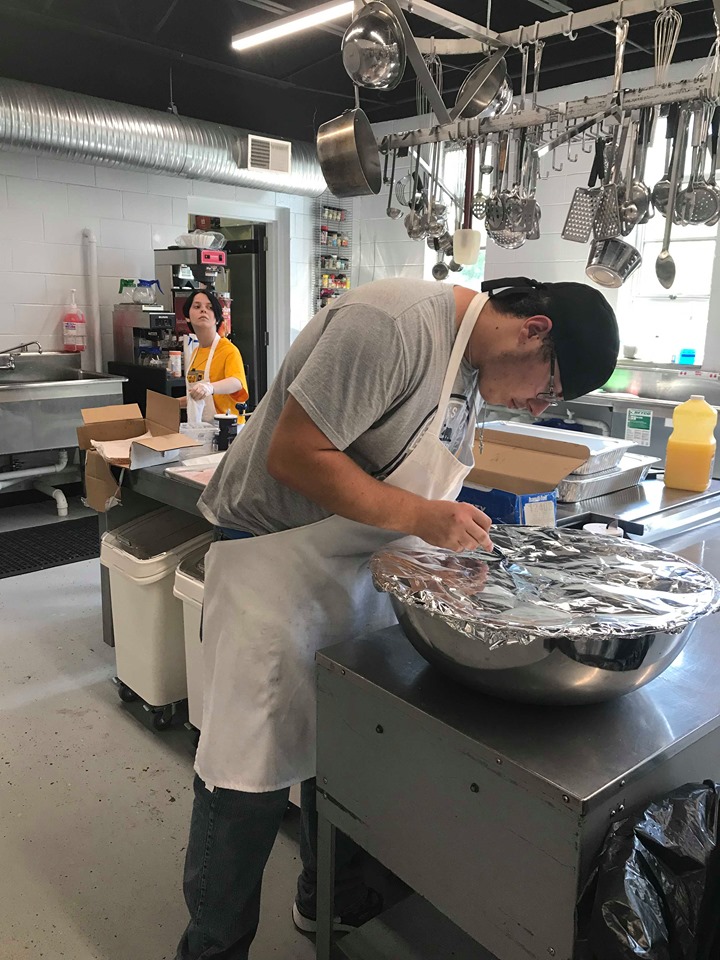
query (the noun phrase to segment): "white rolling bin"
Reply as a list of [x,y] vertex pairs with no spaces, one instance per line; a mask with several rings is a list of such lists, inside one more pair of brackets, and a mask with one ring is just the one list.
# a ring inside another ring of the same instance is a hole
[[153,724],[159,730],[170,725],[177,703],[187,698],[187,687],[182,604],[173,594],[175,572],[178,565],[188,554],[211,542],[207,521],[169,507],[147,514],[102,536],[100,561],[109,571],[111,601],[119,695],[126,703],[139,698],[154,713]]
[[[210,545],[205,543],[184,558],[179,564],[175,573],[174,590],[175,597],[182,601],[187,679],[188,718],[191,726],[201,731],[203,708],[203,673],[202,646],[200,634],[204,586],[205,558]],[[289,798],[298,808],[300,805],[300,785],[292,785]]]
[[202,648],[200,634],[204,586],[204,563],[209,544],[203,546],[189,554],[180,562],[175,573],[173,593],[182,603],[187,684],[188,714],[189,723],[199,731],[202,725],[203,697],[203,675]]

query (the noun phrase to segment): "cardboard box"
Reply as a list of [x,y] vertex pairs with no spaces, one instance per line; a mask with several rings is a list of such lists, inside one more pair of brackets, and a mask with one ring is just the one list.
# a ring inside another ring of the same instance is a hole
[[484,509],[495,523],[552,526],[555,522],[558,483],[588,460],[590,453],[588,447],[580,444],[490,430],[484,430],[482,454],[479,445],[479,431],[476,435],[474,451],[475,464],[458,499],[477,505]]
[[105,512],[119,501],[119,484],[116,478],[117,472],[92,446],[92,441],[123,440],[141,436],[149,432],[151,436],[131,444],[129,469],[134,470],[145,467],[174,462],[179,459],[181,448],[200,446],[198,442],[180,433],[180,406],[176,398],[148,391],[145,419],[137,404],[118,405],[82,409],[84,425],[77,429],[79,448],[86,451],[85,482],[87,504],[99,512]]

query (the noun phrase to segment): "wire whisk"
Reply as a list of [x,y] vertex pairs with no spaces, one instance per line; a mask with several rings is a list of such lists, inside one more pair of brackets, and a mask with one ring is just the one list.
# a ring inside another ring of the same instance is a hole
[[680,32],[682,23],[682,17],[678,11],[672,7],[665,7],[656,19],[654,29],[655,59],[655,82],[659,85],[665,83],[668,68],[672,61]]
[[[440,94],[442,94],[443,88],[443,68],[442,63],[434,48],[434,38],[432,38],[433,45],[431,54],[423,56],[431,77],[437,88]],[[416,106],[417,114],[421,116],[432,112],[432,107],[426,93],[419,80],[416,80]]]

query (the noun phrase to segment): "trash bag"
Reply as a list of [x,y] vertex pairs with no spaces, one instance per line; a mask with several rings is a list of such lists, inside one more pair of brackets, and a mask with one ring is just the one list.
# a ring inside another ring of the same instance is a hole
[[577,960],[720,960],[720,850],[718,832],[720,785],[708,782],[683,785],[663,799],[652,803],[640,816],[613,823],[578,909]]

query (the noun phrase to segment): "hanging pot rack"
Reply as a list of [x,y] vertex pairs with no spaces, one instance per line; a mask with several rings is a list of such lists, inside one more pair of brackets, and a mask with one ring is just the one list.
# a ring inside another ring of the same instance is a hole
[[[458,119],[458,109],[449,112],[427,70],[422,54],[430,42],[439,55],[449,55],[504,51],[527,44],[539,44],[549,37],[565,35],[571,41],[579,30],[617,21],[653,11],[661,12],[668,6],[678,7],[693,0],[623,0],[584,11],[568,12],[559,17],[499,33],[465,19],[424,0],[383,0],[395,13],[403,29],[409,58],[426,93],[438,121],[436,125],[385,136],[379,143],[381,152],[439,142],[463,142],[476,139],[482,134],[549,125],[567,124],[591,118],[593,123],[621,110],[628,111],[646,107],[697,100],[717,102],[720,97],[720,74],[715,70],[705,76],[638,89],[624,89],[616,99],[611,93],[547,106],[537,105],[492,118]],[[422,41],[414,38],[402,9],[460,33],[464,39]],[[582,132],[584,124],[573,133],[572,129],[550,146],[539,147],[544,153]],[[717,14],[720,10],[720,0],[713,0]]]

